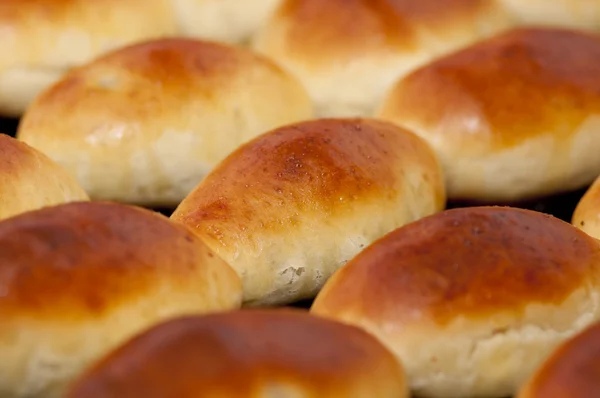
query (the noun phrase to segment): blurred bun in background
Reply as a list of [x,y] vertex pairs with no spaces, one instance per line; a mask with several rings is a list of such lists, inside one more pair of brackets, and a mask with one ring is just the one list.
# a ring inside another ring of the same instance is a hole
[[24,116],[19,127],[18,138],[40,150],[72,172],[93,199],[111,200],[148,206],[175,207],[214,166],[239,145],[267,130],[311,117],[312,105],[303,87],[295,80],[270,61],[247,50],[232,46],[189,39],[162,39],[129,46],[115,51],[70,72],[62,79],[39,96]]
[[83,189],[69,173],[46,156],[28,145],[4,134],[0,134],[0,220],[25,212],[42,208],[47,206],[76,201],[85,201],[89,199]]
[[380,338],[404,364],[413,391],[416,396],[445,398],[505,397],[512,396],[556,346],[600,318],[600,243],[567,223],[543,214],[527,210],[499,207],[472,207],[445,211],[422,219],[398,229],[372,244],[330,278],[316,299],[311,310],[314,314],[362,327]]
[[247,44],[256,32],[269,17],[281,0],[171,0],[180,27],[180,31],[183,35],[229,43],[242,44]]
[[0,395],[4,398],[61,398],[67,384],[94,360],[133,335],[154,324],[172,317],[235,309],[241,305],[241,283],[235,272],[188,230],[151,211],[112,203],[87,202],[66,204],[27,213],[0,222],[0,353]]
[[600,36],[563,29],[523,28],[504,33],[442,58],[417,70],[396,83],[378,113],[379,117],[409,128],[430,143],[437,153],[444,167],[449,199],[491,203],[512,203],[585,188],[600,174],[600,157],[597,150],[600,142]]
[[536,25],[559,26],[584,30],[588,29],[593,30],[600,31],[600,1],[594,0],[497,0],[503,5],[513,14],[518,17],[520,23],[530,25]]
[[508,28],[512,21],[503,8],[488,0],[376,0],[372,1],[356,0],[285,0],[256,36],[254,47],[278,62],[299,78],[306,87],[316,105],[317,115],[325,117],[371,116],[385,93],[397,78],[441,55]]
[[85,63],[107,51],[142,40],[176,34],[178,29],[169,0],[2,0],[0,6],[0,115],[19,117],[38,94],[57,80],[71,68]]
[[244,304],[251,306],[286,304],[299,300],[313,298],[331,274],[376,239],[400,226],[443,209],[445,204],[445,193],[440,166],[431,149],[413,133],[388,123],[366,119],[321,119],[285,126],[268,132],[237,149],[214,169],[178,206],[171,218],[188,226],[210,247],[234,267],[244,282]]
[[70,390],[65,398],[136,398],[154,396],[165,398],[195,397],[200,398],[296,397],[311,398],[408,398],[408,390],[402,368],[391,353],[373,337],[357,328],[315,317],[301,311],[279,310],[263,311],[246,310],[198,317],[179,318],[159,325],[132,339],[94,365]]

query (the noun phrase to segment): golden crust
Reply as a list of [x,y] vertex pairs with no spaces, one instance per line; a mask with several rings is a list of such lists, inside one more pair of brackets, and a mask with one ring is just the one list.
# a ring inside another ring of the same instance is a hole
[[47,206],[74,201],[88,201],[88,196],[71,175],[43,154],[28,145],[3,134],[0,134],[0,198],[2,198],[0,205],[0,220],[17,214]]
[[[239,148],[210,173],[186,198],[173,213],[172,218],[189,226],[244,276],[246,284],[246,299],[259,300],[265,289],[272,289],[275,282],[265,283],[294,270],[300,278],[292,278],[298,286],[283,286],[278,290],[302,288],[293,295],[311,294],[316,290],[314,285],[301,286],[314,277],[318,287],[335,266],[348,260],[341,246],[351,244],[354,251],[361,241],[370,242],[400,225],[442,209],[445,203],[445,195],[438,163],[430,149],[414,134],[387,123],[366,119],[322,119],[282,127],[265,134]],[[310,246],[303,247],[322,233],[322,239]],[[317,256],[322,249],[321,257],[312,259],[311,254]],[[367,217],[373,224],[367,226]],[[255,284],[264,285],[260,290]]]
[[[392,322],[398,325],[412,325],[410,313],[419,312],[423,318],[442,326],[460,318],[483,320],[491,314],[505,312],[521,313],[531,304],[558,305],[583,286],[586,281],[599,275],[600,257],[600,246],[597,241],[567,224],[548,215],[526,210],[500,207],[476,207],[450,210],[422,219],[390,233],[365,250],[338,272],[316,299],[314,309],[334,313],[353,309],[368,316],[374,322]],[[358,296],[347,292],[362,292]]]
[[572,397],[583,398],[597,398],[600,394],[600,383],[597,370],[600,369],[600,324],[595,324],[564,343],[550,356],[535,374],[521,390],[517,398],[568,398]]
[[0,292],[0,313],[4,322],[21,318],[53,321],[105,317],[121,305],[140,300],[161,290],[198,290],[198,294],[210,284],[236,285],[237,277],[229,267],[188,230],[170,222],[162,215],[138,208],[102,202],[81,202],[43,209],[0,222]]
[[91,368],[71,389],[68,398],[135,397],[158,395],[165,397],[244,397],[283,396],[365,398],[373,396],[395,398],[408,396],[402,369],[391,353],[372,337],[359,329],[320,319],[298,311],[281,310],[263,311],[245,311],[191,318],[182,318],[160,325],[129,341]]
[[39,96],[23,117],[18,134],[19,138],[39,148],[73,172],[93,198],[130,202],[138,204],[175,206],[202,178],[208,170],[242,142],[276,126],[310,117],[313,113],[310,100],[301,86],[272,62],[241,48],[189,39],[161,39],[137,44],[115,51],[67,74],[62,80]]
[[572,224],[596,239],[600,239],[600,178],[597,178],[581,199],[574,212],[572,219]]
[[[378,114],[382,118],[410,128],[434,144],[450,175],[449,195],[463,199],[516,200],[578,188],[591,182],[600,169],[600,159],[588,153],[594,146],[589,142],[597,140],[592,133],[600,123],[600,36],[560,29],[524,28],[514,30],[479,43],[431,63],[400,80],[390,92]],[[511,170],[507,163],[526,171],[531,176],[516,176],[519,170]],[[540,175],[529,173],[532,169],[539,171]]]

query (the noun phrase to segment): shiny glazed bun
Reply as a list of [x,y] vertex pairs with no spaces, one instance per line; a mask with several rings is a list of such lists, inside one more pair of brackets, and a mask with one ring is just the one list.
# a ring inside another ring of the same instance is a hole
[[445,200],[442,174],[436,158],[428,146],[412,133],[387,123],[365,119],[323,119],[286,126],[267,133],[236,150],[209,174],[183,201],[172,215],[172,219],[188,225],[214,250],[237,270],[244,283],[244,300],[247,305],[283,304],[314,296],[330,275],[373,241],[399,226],[443,209]]
[[180,25],[180,30],[184,35],[230,43],[247,43],[255,33],[262,25],[282,0],[171,0]]
[[600,157],[597,152],[600,142],[600,51],[600,37],[568,30],[527,28],[510,31],[433,62],[400,80],[391,91],[379,113],[379,117],[408,127],[432,144],[445,168],[449,197],[454,199],[509,203],[581,188],[592,182],[600,172]]
[[91,368],[70,390],[65,398],[131,398],[150,397],[173,398],[271,398],[275,397],[330,398],[408,398],[408,392],[402,368],[391,353],[373,337],[360,329],[315,317],[300,311],[278,310],[265,311],[245,310],[201,317],[180,318],[157,326],[130,340]]
[[600,178],[599,176],[586,192],[578,204],[573,215],[572,221],[573,225],[579,228],[591,236],[597,239],[600,239]]
[[188,230],[151,211],[118,204],[94,202],[61,205],[31,212],[0,222],[0,395],[4,398],[48,398],[61,397],[67,384],[90,363],[134,334],[170,317],[239,308],[241,301],[241,283],[235,272]]
[[517,16],[521,23],[531,25],[541,25],[569,27],[579,29],[589,29],[600,30],[600,2],[594,0],[499,0],[508,10]]
[[241,143],[267,130],[286,123],[311,117],[311,103],[303,88],[297,82],[268,60],[241,48],[189,39],[164,39],[138,44],[118,50],[73,71],[39,97],[24,116],[19,128],[18,137],[44,152],[71,171],[93,199],[113,200],[149,206],[176,206],[194,187],[213,166]]
[[564,343],[551,355],[522,389],[516,398],[596,398],[600,396],[600,324],[597,323]]
[[71,175],[65,170],[46,156],[28,145],[4,134],[0,134],[0,220],[22,213],[48,206],[75,201],[88,201],[88,196]]
[[279,62],[302,81],[316,104],[318,115],[339,117],[362,116],[371,116],[385,93],[398,77],[442,54],[449,52],[509,27],[511,21],[505,12],[492,1],[479,0],[284,0],[280,6],[256,37],[253,47]]
[[81,64],[109,50],[144,39],[168,35],[176,33],[177,25],[168,0],[3,0],[0,4],[0,29],[2,36],[0,43],[0,114],[19,117],[37,94],[57,80],[70,68]]
[[476,207],[445,211],[400,228],[374,243],[341,269],[327,282],[314,303],[311,313],[362,327],[379,337],[404,363],[411,386],[417,396],[465,398],[474,397],[504,397],[513,395],[522,383],[558,344],[600,317],[600,243],[568,224],[550,216],[526,210],[497,207]]

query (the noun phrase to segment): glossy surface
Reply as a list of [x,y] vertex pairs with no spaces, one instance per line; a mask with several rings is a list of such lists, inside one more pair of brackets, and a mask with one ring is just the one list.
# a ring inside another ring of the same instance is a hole
[[294,397],[368,397],[372,396],[402,398],[407,396],[402,369],[393,356],[371,336],[357,328],[313,317],[304,312],[283,310],[259,311],[247,310],[195,318],[181,318],[158,326],[133,339],[92,367],[72,388],[67,398],[134,397],[156,396],[184,398],[217,397],[264,398],[277,396]]
[[597,241],[566,223],[547,215],[527,210],[498,207],[480,207],[450,210],[425,218],[392,232],[366,249],[334,276],[316,299],[314,309],[324,308],[329,314],[352,309],[367,315],[375,322],[393,323],[397,326],[428,319],[440,325],[444,325],[461,317],[484,320],[492,314],[505,312],[522,314],[527,307],[536,303],[558,305],[594,277],[600,258],[600,247]]

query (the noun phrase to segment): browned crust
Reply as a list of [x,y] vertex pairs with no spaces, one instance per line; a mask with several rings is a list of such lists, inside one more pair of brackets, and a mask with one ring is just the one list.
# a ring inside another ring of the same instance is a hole
[[0,319],[34,316],[39,319],[54,318],[73,319],[86,316],[101,317],[122,302],[140,297],[161,285],[187,286],[189,278],[197,277],[199,268],[205,262],[222,262],[188,230],[151,211],[113,203],[87,202],[51,207],[17,216],[0,223]]
[[565,343],[556,350],[521,391],[517,398],[597,398],[600,394],[600,324],[595,324]]
[[246,310],[192,318],[182,318],[162,324],[131,340],[98,363],[74,385],[67,397],[77,398],[164,396],[181,397],[214,396],[264,396],[258,391],[281,388],[298,388],[306,397],[346,397],[352,386],[359,385],[366,379],[375,387],[379,383],[389,386],[396,386],[396,396],[402,397],[404,379],[401,368],[392,355],[371,336],[357,328],[318,318],[299,311],[279,310],[264,311]]
[[327,284],[316,300],[313,308],[318,312],[339,313],[349,311],[364,315],[374,322],[392,322],[396,325],[410,324],[415,316],[443,325],[459,318],[484,319],[492,314],[505,312],[520,314],[532,303],[558,305],[576,291],[586,286],[589,281],[596,283],[600,261],[600,247],[598,242],[570,225],[548,215],[531,211],[504,207],[477,207],[450,210],[425,218],[396,230],[373,244],[338,272]]
[[[405,173],[411,173],[411,167],[422,168],[426,180],[440,186],[441,177],[435,156],[426,144],[412,133],[388,123],[366,119],[321,119],[282,127],[261,136],[235,151],[205,178],[195,190],[183,201],[172,215],[172,219],[185,223],[201,234],[227,246],[253,239],[253,234],[281,232],[302,222],[302,218],[319,213],[321,218],[333,213],[352,212],[357,204],[374,198],[396,196],[403,177],[399,171],[402,164],[406,165]],[[445,200],[443,190],[439,190],[436,200],[441,209]]]
[[419,125],[422,135],[429,139],[442,140],[445,148],[454,148],[462,153],[487,151],[492,152],[515,146],[527,140],[546,134],[551,134],[566,141],[591,114],[600,114],[600,36],[562,29],[522,28],[505,33],[448,56],[421,68],[400,81],[391,91],[380,113],[383,118],[403,124]]

